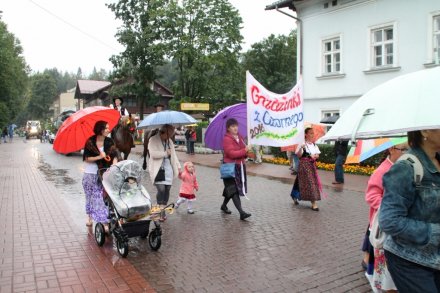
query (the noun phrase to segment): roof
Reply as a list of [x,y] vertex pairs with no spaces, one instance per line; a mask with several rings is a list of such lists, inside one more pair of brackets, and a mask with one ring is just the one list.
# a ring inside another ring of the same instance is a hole
[[162,96],[173,97],[174,97],[173,92],[167,87],[161,83],[157,80],[155,80],[154,83],[154,90]]
[[288,8],[293,10],[296,11],[296,10],[294,6],[293,0],[280,0],[266,6],[265,10],[270,10],[282,8],[288,7]]
[[111,83],[107,81],[87,80],[79,80],[77,81],[77,85],[80,94],[92,94],[101,90],[103,90],[112,85],[111,84]]

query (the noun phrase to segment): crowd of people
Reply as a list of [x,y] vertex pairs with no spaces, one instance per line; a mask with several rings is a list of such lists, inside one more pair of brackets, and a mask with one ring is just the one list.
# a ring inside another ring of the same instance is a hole
[[[370,209],[363,247],[365,253],[362,264],[375,289],[387,292],[438,292],[440,288],[440,257],[438,253],[440,241],[440,129],[408,132],[408,143],[399,144],[389,148],[383,161],[369,179],[364,198]],[[189,161],[184,163],[183,170],[177,157],[173,138],[176,130],[172,125],[166,124],[161,126],[155,134],[150,137],[148,142],[149,156],[149,176],[157,190],[156,195],[156,203],[162,208],[168,205],[170,198],[170,190],[175,178],[179,178],[181,183],[175,209],[186,203],[187,213],[194,214],[193,204],[199,187],[194,164]],[[102,197],[103,189],[99,179],[98,170],[118,161],[112,140],[108,136],[108,124],[104,121],[100,121],[95,124],[94,134],[86,143],[84,150],[85,169],[83,183],[86,199],[87,225],[91,225],[93,221],[104,223],[108,221],[106,211]],[[246,158],[256,150],[246,144],[244,139],[238,132],[238,121],[232,118],[226,121],[226,133],[223,139],[223,164],[233,164],[233,175],[223,179],[223,201],[220,206],[221,213],[231,214],[228,204],[231,199],[242,221],[252,216],[243,209],[241,198],[247,194]],[[302,201],[309,201],[313,211],[319,211],[318,203],[323,195],[322,185],[315,165],[321,152],[315,143],[313,127],[305,127],[305,143],[296,146],[292,154],[298,158],[297,163],[292,155],[291,169],[297,173],[291,195],[296,206]],[[336,142],[335,147],[335,186],[344,184],[343,164],[347,156],[348,142]],[[377,216],[381,231],[386,234],[383,246],[372,246],[370,234],[373,228],[372,221]],[[194,154],[195,130],[189,126],[185,133],[188,154]],[[160,216],[161,221],[166,221],[166,214]],[[421,171],[416,168],[419,163]]]

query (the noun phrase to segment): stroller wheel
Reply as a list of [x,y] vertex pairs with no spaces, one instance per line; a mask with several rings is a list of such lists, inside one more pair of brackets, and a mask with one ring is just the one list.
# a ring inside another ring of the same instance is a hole
[[95,226],[95,239],[98,246],[103,246],[103,245],[105,241],[105,232],[104,227],[101,223],[97,223]]
[[156,251],[160,248],[161,244],[161,234],[157,228],[153,230],[152,231],[149,236],[149,244],[152,250]]
[[125,258],[128,254],[128,243],[125,241],[121,240],[117,240],[117,248],[118,252],[121,256]]

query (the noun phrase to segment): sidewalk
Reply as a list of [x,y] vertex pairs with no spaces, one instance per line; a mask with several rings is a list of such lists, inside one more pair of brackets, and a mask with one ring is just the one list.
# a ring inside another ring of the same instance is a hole
[[[251,175],[263,177],[270,179],[279,180],[286,183],[294,183],[295,176],[290,174],[290,171],[286,165],[277,165],[268,163],[256,164],[252,162],[248,162],[246,166],[248,175]],[[318,170],[319,175],[323,186],[337,190],[364,192],[367,186],[369,176],[348,174],[344,174],[345,184],[341,185],[333,185],[334,177],[334,173],[330,171]],[[191,161],[196,164],[215,168],[219,168],[222,155],[220,154],[201,154],[189,155],[182,151],[178,151],[177,154],[181,161]]]
[[2,163],[0,171],[0,292],[155,292],[150,285],[127,260],[115,256],[112,246],[101,248],[96,245],[91,226],[87,234],[79,230],[78,226],[73,225],[69,210],[61,198],[59,192],[52,184],[48,184],[39,170],[38,154],[32,146],[32,142],[24,144],[22,140],[17,139],[12,143],[0,144],[0,159]]

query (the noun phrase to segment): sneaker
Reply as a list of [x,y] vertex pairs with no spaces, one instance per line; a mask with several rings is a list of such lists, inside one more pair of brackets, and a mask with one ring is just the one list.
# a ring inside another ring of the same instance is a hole
[[174,209],[178,209],[179,208],[179,204],[177,202],[174,206]]
[[190,209],[186,212],[189,214],[194,214],[194,211]]

